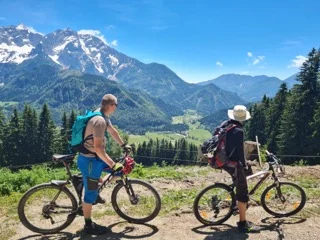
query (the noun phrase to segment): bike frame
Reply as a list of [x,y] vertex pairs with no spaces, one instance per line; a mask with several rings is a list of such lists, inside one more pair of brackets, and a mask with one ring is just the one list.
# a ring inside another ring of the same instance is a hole
[[[274,181],[274,183],[278,185],[279,184],[279,180],[276,174],[274,166],[275,165],[279,167],[282,172],[282,168],[279,164],[278,160],[274,155],[268,154],[268,158],[272,158],[274,160],[272,161],[268,161],[268,166],[269,164],[268,170],[263,170],[256,173],[245,178],[248,180],[256,178],[261,177],[261,178],[258,182],[249,192],[249,196],[252,196],[259,188],[268,178],[271,175]],[[234,190],[235,186],[233,182],[230,186],[232,189],[233,190]]]
[[[76,177],[80,177],[72,174],[70,168],[71,162],[62,161],[66,169],[68,178],[65,183],[61,185],[61,189],[54,198],[55,199],[58,197],[64,187],[69,184],[72,183],[73,186],[77,194],[77,196],[79,200],[79,206],[81,206],[82,200],[82,192],[78,192],[76,183],[74,179]],[[135,196],[132,188],[130,184],[128,184],[128,179],[126,175],[122,173],[119,177],[122,179],[116,182],[119,183],[119,181],[123,181],[122,182],[125,187],[126,191],[129,195],[130,196]],[[99,193],[112,181],[116,172],[112,170],[112,172],[108,174],[107,178],[101,183],[98,189]],[[120,163],[124,163],[126,158],[129,154],[128,152],[125,152],[125,155],[121,158]]]

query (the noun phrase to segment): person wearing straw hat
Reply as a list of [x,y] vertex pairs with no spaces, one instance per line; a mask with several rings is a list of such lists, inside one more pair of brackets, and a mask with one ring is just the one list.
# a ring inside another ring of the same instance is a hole
[[239,231],[245,233],[253,232],[257,232],[261,229],[252,223],[246,220],[246,216],[247,204],[249,200],[248,192],[248,188],[246,176],[246,172],[247,166],[244,153],[244,136],[243,123],[251,118],[250,113],[245,106],[241,105],[236,105],[232,110],[228,110],[228,114],[229,120],[224,122],[222,125],[228,126],[229,125],[235,125],[235,127],[228,131],[226,137],[226,151],[229,157],[229,161],[236,162],[236,167],[225,167],[224,169],[232,175],[236,188],[236,197],[239,213],[240,221],[237,223]]

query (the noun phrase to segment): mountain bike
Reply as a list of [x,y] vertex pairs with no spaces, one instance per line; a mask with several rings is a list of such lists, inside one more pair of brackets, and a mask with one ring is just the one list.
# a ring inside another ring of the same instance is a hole
[[[66,168],[68,179],[63,181],[57,180],[35,186],[26,192],[21,199],[18,206],[18,213],[20,220],[25,227],[34,232],[45,234],[51,234],[56,233],[64,229],[71,224],[77,215],[83,215],[82,208],[82,198],[83,184],[81,175],[74,175],[71,173],[70,166],[73,162],[76,156],[75,154],[70,154],[66,155],[53,155],[54,162],[62,162]],[[99,185],[99,193],[109,184],[114,177],[120,175],[120,180],[117,180],[111,195],[111,203],[116,213],[122,218],[129,222],[141,224],[153,220],[158,214],[161,207],[161,201],[158,192],[149,184],[143,181],[135,179],[129,179],[123,170],[119,172],[111,171]],[[124,156],[119,159],[119,162],[126,166],[127,162],[134,160],[129,156],[129,152],[125,152]],[[68,188],[71,183],[77,193],[78,201],[72,192]]]
[[[294,215],[301,211],[305,205],[306,201],[306,195],[304,190],[296,184],[291,182],[285,182],[279,181],[276,172],[283,174],[285,173],[284,168],[280,163],[280,160],[273,154],[266,151],[267,155],[268,169],[260,171],[252,175],[247,177],[247,181],[254,178],[260,178],[256,185],[249,191],[249,196],[252,196],[261,185],[271,175],[274,182],[263,191],[260,200],[263,209],[268,213],[276,217],[286,217]],[[221,224],[227,220],[233,215],[237,214],[236,200],[234,191],[235,185],[233,184],[229,185],[221,183],[216,183],[203,189],[196,197],[194,201],[193,210],[196,217],[200,222],[206,225],[217,225]]]

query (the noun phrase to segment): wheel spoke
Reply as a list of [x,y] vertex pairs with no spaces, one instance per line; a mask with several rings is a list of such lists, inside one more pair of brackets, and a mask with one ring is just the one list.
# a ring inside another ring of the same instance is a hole
[[229,217],[232,210],[232,197],[231,192],[224,188],[217,187],[213,187],[204,192],[197,201],[197,206],[193,209],[198,212],[198,214],[201,218],[202,222],[209,222],[212,224],[219,222],[224,221],[224,219]]
[[129,190],[130,195],[129,196],[125,186],[121,186],[117,192],[113,203],[117,206],[115,209],[121,217],[123,217],[128,220],[129,219],[133,221],[146,219],[153,215],[158,208],[160,203],[160,200],[158,194],[150,189],[151,186],[149,186],[146,184],[142,184],[136,180],[130,182],[132,189],[133,190]]
[[268,190],[268,191],[265,195],[265,200],[264,198],[266,208],[273,213],[281,215],[286,215],[290,214],[300,207],[302,203],[302,193],[294,184],[282,183],[278,187],[274,186]]
[[76,210],[76,206],[65,191],[62,191],[56,186],[49,185],[38,189],[30,194],[25,202],[23,210],[24,210],[24,215],[28,223],[34,228],[41,229],[42,232],[49,232],[62,227],[68,220],[70,214],[71,214]]

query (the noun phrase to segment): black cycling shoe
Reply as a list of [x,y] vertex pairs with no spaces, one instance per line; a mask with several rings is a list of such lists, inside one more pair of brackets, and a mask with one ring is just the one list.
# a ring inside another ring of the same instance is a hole
[[96,200],[94,204],[93,205],[99,204],[103,204],[106,203],[106,200],[99,195],[98,195]]
[[246,222],[237,222],[239,232],[244,233],[256,233],[261,231],[261,227],[260,227],[249,221],[244,221]]
[[99,235],[104,234],[110,231],[109,228],[108,228],[104,226],[99,225],[93,222],[92,221],[91,225],[85,225],[84,230],[86,234],[95,235]]

